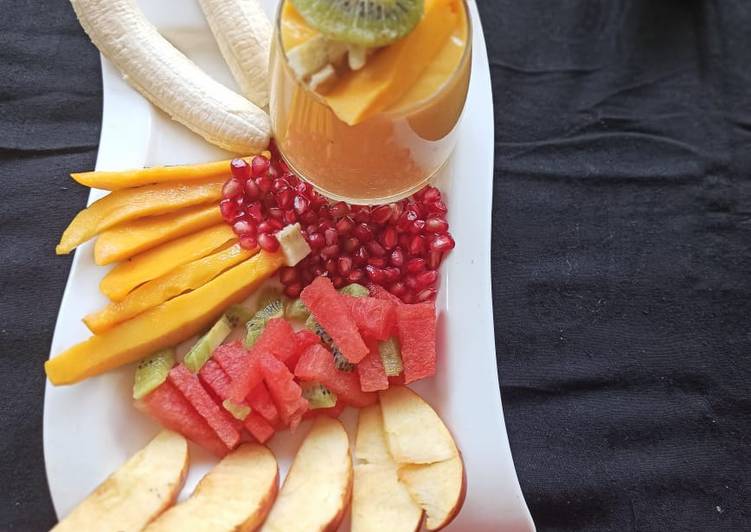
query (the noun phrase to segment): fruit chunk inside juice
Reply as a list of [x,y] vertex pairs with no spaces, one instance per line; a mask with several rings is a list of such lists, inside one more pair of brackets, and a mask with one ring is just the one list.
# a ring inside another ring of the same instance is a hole
[[[285,53],[318,34],[308,26],[290,2],[286,0],[281,8],[278,37],[275,41],[272,62],[272,92],[270,108],[278,147],[294,170],[328,196],[357,203],[378,203],[404,196],[418,188],[442,166],[453,148],[456,125],[464,105],[468,86],[470,66],[468,45],[469,27],[465,5],[459,0],[426,0],[426,13],[414,33],[372,54],[361,71],[340,73],[340,77],[325,95],[315,93],[297,78],[285,60]],[[406,78],[410,83],[394,83],[373,97],[372,84],[382,83],[388,75],[398,80]],[[401,55],[390,47],[414,45]],[[357,107],[368,98],[375,104],[364,110]],[[432,41],[434,35],[440,35],[440,41]],[[351,81],[354,76],[360,76],[358,82]],[[418,55],[428,49],[423,58]]]

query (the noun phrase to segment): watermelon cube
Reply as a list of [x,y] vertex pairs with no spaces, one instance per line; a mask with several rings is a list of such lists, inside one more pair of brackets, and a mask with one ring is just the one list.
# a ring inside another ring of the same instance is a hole
[[357,325],[351,316],[345,304],[329,279],[325,277],[318,277],[301,292],[301,299],[310,310],[315,319],[331,337],[336,345],[347,360],[352,363],[357,363],[368,355],[368,349],[358,330]]
[[312,345],[302,355],[295,369],[295,376],[304,381],[312,381],[321,383],[335,393],[338,399],[358,408],[370,405],[377,401],[377,394],[364,392],[360,389],[360,379],[356,373],[340,371],[335,367],[332,353],[320,345]]
[[293,372],[301,354],[311,345],[319,344],[321,340],[319,336],[309,329],[305,328],[298,331],[295,334],[297,342],[297,352],[295,356],[291,357],[285,362],[289,369]]
[[221,458],[227,454],[228,449],[201,415],[193,407],[182,394],[168,379],[140,401],[145,411],[167,429],[177,432]]
[[297,354],[298,348],[297,340],[293,329],[289,322],[282,318],[275,318],[268,321],[261,335],[252,347],[253,351],[270,353],[280,360],[284,362]]
[[386,340],[392,335],[395,324],[395,309],[396,305],[392,302],[387,300],[370,297],[362,297],[358,298],[346,295],[339,295],[344,303],[362,335],[368,337],[380,340]]
[[302,388],[294,381],[294,376],[283,362],[268,354],[260,354],[259,366],[265,382],[278,410],[282,422],[294,431],[301,420],[303,415],[308,409],[308,402],[302,396]]
[[257,413],[273,426],[277,426],[280,421],[279,412],[275,405],[266,385],[262,381],[253,389],[246,399],[253,411]]
[[381,390],[385,390],[389,388],[389,381],[382,362],[378,346],[378,342],[370,340],[368,343],[370,350],[369,354],[357,365],[357,370],[359,377],[361,390],[365,392],[373,392]]
[[436,315],[434,303],[428,303],[401,305],[397,306],[397,324],[402,356],[403,360],[405,383],[410,383],[423,378],[434,376],[436,369]]
[[[223,402],[228,399],[231,386],[231,380],[218,363],[212,359],[209,359],[200,370],[198,375],[200,380],[204,387],[216,400],[220,404],[224,407]],[[241,432],[243,425],[241,421],[232,416],[229,416],[238,431]],[[243,407],[249,406],[245,401],[237,405]]]
[[215,401],[203,387],[198,377],[189,371],[182,363],[170,370],[168,379],[185,397],[195,409],[207,422],[228,449],[232,449],[239,443],[240,435],[232,422],[231,416],[219,405]]
[[258,385],[263,379],[257,364],[257,357],[254,351],[248,352],[241,343],[235,342],[230,344],[225,344],[216,349],[213,354],[213,358],[229,376],[231,380],[231,385],[228,399],[235,403],[242,403],[250,391]]
[[274,427],[265,419],[259,414],[255,412],[251,412],[246,418],[244,422],[244,426],[257,441],[262,444],[269,440],[274,435],[275,431]]
[[368,287],[371,296],[377,299],[389,301],[398,305],[402,304],[402,301],[396,296],[381,286],[376,284],[369,284]]

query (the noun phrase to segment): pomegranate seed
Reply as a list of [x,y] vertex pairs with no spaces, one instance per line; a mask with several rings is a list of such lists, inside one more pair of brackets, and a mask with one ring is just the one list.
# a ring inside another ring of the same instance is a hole
[[317,212],[317,213],[319,217],[324,219],[328,219],[332,217],[331,210],[328,205],[325,204],[320,206]]
[[314,278],[313,272],[307,269],[304,269],[300,274],[301,279],[303,285],[307,285],[311,283]]
[[294,299],[298,298],[303,288],[301,283],[297,282],[290,285],[286,287],[284,291],[285,295],[289,297]]
[[275,197],[278,205],[283,209],[288,209],[292,207],[294,197],[294,193],[291,189],[287,187],[283,187],[277,191]]
[[224,219],[229,222],[233,221],[238,211],[236,204],[230,199],[224,199],[219,202],[220,211]]
[[371,256],[375,256],[382,257],[386,254],[386,250],[379,243],[375,241],[369,241],[366,245],[368,251]]
[[258,226],[258,232],[264,234],[272,233],[274,231],[273,227],[268,220],[261,222]]
[[320,252],[321,256],[325,258],[333,258],[339,254],[339,246],[336,244],[324,247]]
[[398,238],[398,244],[404,249],[409,249],[409,244],[410,246],[411,239],[410,235],[406,234],[400,234]]
[[249,200],[256,200],[260,195],[260,190],[254,180],[248,179],[245,184],[244,191],[245,189],[245,197]]
[[367,223],[371,221],[370,210],[367,206],[361,206],[357,208],[354,214],[354,218],[356,222],[363,223]]
[[396,267],[391,266],[384,269],[386,277],[387,282],[392,283],[398,281],[401,276],[401,270]]
[[428,270],[423,272],[416,275],[416,280],[418,284],[422,287],[426,287],[432,285],[436,282],[438,276],[436,271],[432,270]]
[[411,304],[415,303],[416,299],[415,295],[410,292],[406,292],[402,297],[402,301],[407,304]]
[[373,239],[373,234],[369,226],[365,223],[359,223],[353,230],[354,235],[362,242],[367,242]]
[[273,186],[273,182],[271,178],[264,176],[258,178],[256,183],[260,189],[261,193],[265,194],[269,192]]
[[429,288],[422,290],[416,297],[417,302],[423,302],[431,300],[435,298],[437,291],[435,288]]
[[302,195],[307,196],[309,195],[311,191],[311,186],[304,182],[298,182],[294,187],[297,192]]
[[310,203],[308,199],[300,195],[294,197],[293,203],[294,209],[297,214],[301,215],[307,211]]
[[351,271],[347,277],[348,280],[352,283],[356,283],[362,281],[365,275],[363,271],[359,269],[356,269]]
[[237,158],[239,159],[233,159],[230,164],[230,169],[232,174],[235,178],[243,181],[248,179],[250,175],[251,168],[245,160]]
[[397,229],[403,232],[408,231],[413,222],[418,218],[417,213],[413,210],[406,210],[400,217],[396,225]]
[[337,274],[338,270],[338,268],[337,261],[333,259],[328,259],[325,263],[325,270],[332,274]]
[[382,284],[385,280],[385,275],[384,271],[379,268],[369,264],[365,266],[366,272],[371,281],[377,284]]
[[397,223],[403,212],[403,206],[401,202],[399,203],[391,204],[392,209],[392,213],[391,222],[393,224]]
[[389,291],[393,294],[399,297],[400,297],[407,293],[407,288],[404,283],[400,282],[396,282],[390,287]]
[[385,249],[393,249],[397,245],[398,241],[398,236],[396,230],[392,227],[386,227],[381,234],[380,240]]
[[370,257],[367,261],[368,264],[379,268],[384,268],[386,265],[386,261],[384,258],[380,257]]
[[448,209],[443,201],[437,201],[428,206],[431,213],[435,213],[443,215],[447,213]]
[[415,235],[410,242],[409,247],[409,251],[412,256],[421,255],[425,250],[425,238],[420,235]]
[[425,224],[425,228],[427,232],[432,233],[445,233],[448,229],[449,226],[447,222],[437,217],[431,217],[426,220]]
[[351,237],[344,240],[343,247],[348,253],[352,253],[360,247],[360,243],[358,239],[354,237]]
[[239,236],[249,235],[250,236],[255,236],[257,233],[257,227],[249,222],[245,220],[237,221],[233,226],[233,231]]
[[283,210],[277,207],[273,207],[268,209],[268,212],[269,216],[275,219],[279,220],[283,219]]
[[345,256],[339,258],[338,263],[338,270],[341,275],[344,276],[348,275],[352,269],[352,258]]
[[343,287],[345,284],[345,279],[339,276],[335,276],[332,280],[332,283],[334,287],[338,289]]
[[312,249],[319,249],[325,246],[326,242],[324,236],[319,233],[313,233],[308,236],[307,240]]
[[277,204],[275,199],[273,195],[269,194],[263,196],[261,202],[262,204],[266,209],[277,208]]
[[349,214],[350,210],[349,205],[344,202],[338,202],[330,207],[330,212],[332,217],[336,219],[340,218]]
[[222,189],[222,196],[225,198],[235,198],[241,196],[243,192],[243,185],[238,179],[232,178],[227,181],[224,185]]
[[258,243],[261,248],[269,252],[275,252],[279,247],[279,243],[276,237],[270,234],[266,233],[261,233],[258,237]]
[[392,208],[388,205],[382,205],[372,210],[371,215],[371,221],[378,224],[384,224],[390,219],[392,214]]
[[250,236],[244,236],[239,239],[239,243],[242,248],[251,250],[257,248],[257,238]]
[[283,267],[280,271],[280,281],[285,285],[289,285],[297,281],[298,277],[297,271],[293,268],[289,267]]
[[272,188],[272,190],[276,193],[277,193],[285,189],[289,189],[290,188],[290,184],[289,183],[286,179],[282,178],[278,178],[273,181]]
[[426,192],[428,187],[425,187],[421,189],[414,193],[412,197],[416,200],[421,201],[424,196],[425,192]]
[[439,235],[439,236],[435,238],[431,244],[431,251],[447,252],[455,247],[455,242],[453,238],[449,234]]
[[318,220],[316,213],[311,210],[305,210],[307,211],[300,215],[300,220],[305,224],[312,224]]
[[407,261],[405,266],[406,270],[410,273],[418,273],[424,271],[426,267],[426,261],[422,258],[417,257],[411,259]]
[[403,252],[400,248],[396,248],[391,252],[390,259],[391,264],[397,268],[401,268],[404,264],[404,256]]
[[439,190],[435,187],[429,186],[424,189],[424,193],[422,197],[423,203],[434,203],[437,201],[441,200],[441,194]]
[[320,255],[315,254],[308,257],[309,263],[309,264],[313,266],[318,265],[322,262]]
[[285,224],[289,225],[290,224],[294,224],[297,220],[297,216],[294,210],[293,209],[289,209],[284,212],[283,220],[284,219]]
[[360,246],[353,256],[353,261],[356,266],[361,266],[365,265],[369,257],[369,256],[364,246]]
[[437,270],[441,263],[442,259],[442,253],[435,251],[431,251],[428,256],[428,268],[435,270]]
[[410,275],[405,278],[405,283],[408,289],[413,290],[413,291],[419,288],[419,284],[417,281],[416,277]]
[[267,220],[272,229],[271,233],[282,229],[284,226],[281,222],[275,219],[271,219]]
[[267,173],[270,166],[270,161],[262,156],[255,156],[251,161],[251,167],[253,176],[257,178]]
[[413,234],[418,234],[423,233],[425,229],[426,223],[424,220],[418,219],[413,222],[409,228],[409,232]]
[[267,172],[268,177],[272,180],[276,179],[279,175],[279,171],[272,163],[269,168]]
[[329,276],[329,274],[323,267],[319,266],[317,266],[313,271],[314,276],[317,277],[325,276]]
[[257,223],[263,221],[264,218],[261,204],[257,201],[249,204],[246,208],[246,212],[249,218]]
[[331,221],[325,219],[320,222],[318,227],[320,232],[324,232],[328,229],[333,228],[333,225]]
[[336,244],[338,241],[338,235],[337,231],[333,228],[329,228],[324,231],[324,235],[327,245],[330,246]]
[[340,235],[347,235],[353,230],[354,224],[353,220],[350,217],[346,216],[338,220],[336,224],[336,229]]

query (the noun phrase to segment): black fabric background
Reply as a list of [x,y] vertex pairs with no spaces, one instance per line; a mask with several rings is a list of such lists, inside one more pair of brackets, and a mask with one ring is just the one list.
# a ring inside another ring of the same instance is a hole
[[[746,0],[565,0],[498,0],[480,3],[489,51],[495,102],[496,148],[493,232],[493,279],[499,372],[509,437],[522,488],[539,530],[751,531],[750,395],[751,361],[751,3]],[[42,449],[43,362],[47,354],[71,258],[53,256],[54,244],[65,225],[84,203],[87,191],[68,180],[68,171],[93,167],[98,140],[101,103],[99,61],[65,0],[0,1],[0,360],[2,364],[0,417],[0,530],[46,530],[55,520],[46,485]],[[472,186],[472,175],[462,175],[462,184]]]

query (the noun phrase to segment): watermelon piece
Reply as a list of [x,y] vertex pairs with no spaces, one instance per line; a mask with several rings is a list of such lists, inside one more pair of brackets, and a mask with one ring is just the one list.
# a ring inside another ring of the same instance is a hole
[[346,407],[346,403],[338,399],[335,406],[327,408],[322,408],[310,410],[303,415],[303,419],[310,419],[320,415],[322,415],[336,419],[338,418]]
[[295,333],[289,322],[282,318],[274,318],[268,321],[261,335],[252,347],[252,351],[257,352],[269,352],[283,362],[296,355],[298,351],[298,346]]
[[368,349],[340,294],[335,289],[331,281],[325,277],[318,277],[301,292],[301,299],[310,310],[315,319],[331,337],[336,345],[347,360],[352,363],[359,363],[368,353]]
[[320,343],[321,339],[316,333],[306,327],[295,333],[297,344],[297,353],[286,361],[286,364],[291,371],[293,371],[302,353],[311,345],[315,345]]
[[[228,399],[231,382],[230,378],[215,360],[209,359],[200,370],[198,376],[205,389],[211,393],[220,405]],[[232,416],[230,411],[230,418],[238,432],[242,432],[243,425],[241,421]],[[239,407],[247,407],[249,406],[245,401],[236,405]]]
[[266,385],[261,381],[245,399],[255,413],[257,413],[273,426],[277,426],[280,422],[280,418],[278,410],[274,403]]
[[242,403],[246,397],[262,380],[262,376],[258,367],[255,351],[248,352],[240,342],[222,345],[214,352],[213,357],[232,380],[228,399],[235,403]]
[[357,366],[357,370],[359,377],[361,390],[365,392],[373,392],[381,390],[385,390],[389,388],[389,381],[382,362],[377,341],[370,340],[368,344],[370,352]]
[[388,300],[371,297],[354,297],[346,295],[340,295],[341,299],[344,303],[362,335],[380,340],[386,340],[392,335],[395,323],[395,304]]
[[259,366],[265,382],[278,410],[282,422],[294,431],[301,420],[303,415],[308,409],[308,403],[302,396],[302,389],[294,380],[294,376],[283,362],[268,354],[261,354],[259,361]]
[[255,412],[251,412],[246,418],[244,422],[244,426],[248,431],[258,442],[262,444],[269,440],[274,435],[275,431],[274,427],[265,419],[259,414]]
[[339,400],[358,408],[370,405],[377,401],[377,394],[370,392],[363,392],[360,387],[360,380],[356,372],[344,372],[337,369],[334,364],[333,354],[321,345],[312,345],[301,356],[295,369],[295,376],[304,381],[313,381],[321,383],[335,393]]
[[436,371],[436,314],[433,302],[419,304],[403,305],[397,306],[397,324],[404,368],[405,383],[410,383],[423,378],[433,376]]
[[207,422],[228,449],[232,449],[239,443],[240,435],[235,427],[229,414],[215,402],[201,384],[198,377],[189,371],[184,365],[180,364],[172,369],[169,374],[168,379],[185,397],[195,409]]
[[377,299],[389,301],[398,305],[404,304],[398,297],[387,290],[381,286],[376,284],[369,284],[368,287],[371,296]]
[[193,407],[182,394],[168,379],[149,394],[142,399],[140,403],[145,411],[165,428],[177,432],[221,458],[228,453],[228,449],[201,415]]

